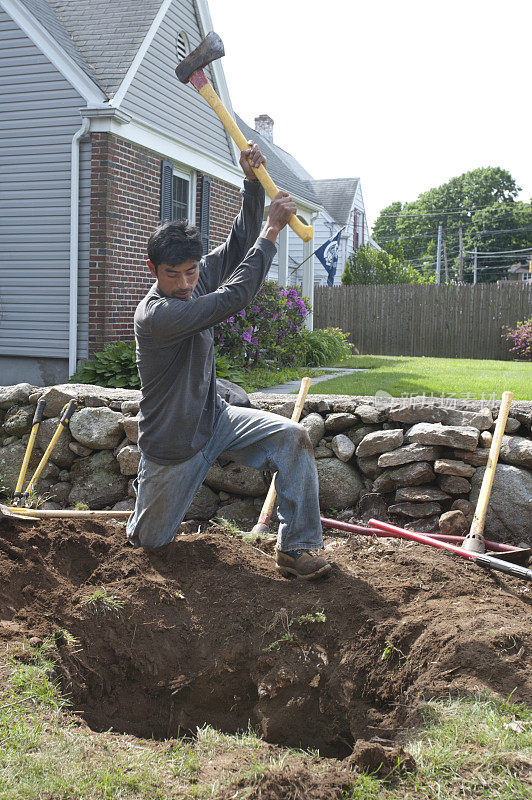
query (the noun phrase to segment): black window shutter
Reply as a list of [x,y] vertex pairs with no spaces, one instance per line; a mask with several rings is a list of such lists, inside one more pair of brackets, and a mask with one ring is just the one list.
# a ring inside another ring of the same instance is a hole
[[206,254],[209,252],[209,233],[210,211],[211,182],[211,178],[207,176],[203,176],[202,180],[200,214],[200,230],[203,249],[203,253]]
[[173,168],[171,163],[163,161],[161,169],[161,221],[172,220],[172,209],[173,173]]

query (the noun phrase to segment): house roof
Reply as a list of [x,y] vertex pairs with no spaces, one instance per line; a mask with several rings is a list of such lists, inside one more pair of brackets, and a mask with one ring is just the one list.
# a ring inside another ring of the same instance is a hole
[[267,169],[278,186],[299,197],[310,201],[314,204],[321,205],[330,215],[334,221],[340,225],[346,225],[353,205],[354,196],[359,184],[359,178],[346,178],[315,180],[292,155],[271,142],[254,129],[247,125],[241,118],[237,116],[237,122],[246,137],[260,143],[261,150],[267,159]]
[[108,96],[112,97],[120,85],[162,4],[162,0],[143,0],[139,3],[128,0],[20,0],[35,17],[54,37],[65,51]]
[[359,183],[359,178],[340,178],[336,179],[311,180],[311,184],[315,194],[321,203],[339,225],[344,225],[347,223],[352,206],[355,193]]
[[[292,156],[266,139],[237,116],[236,121],[247,139],[251,139],[260,145],[260,149],[267,160],[267,169],[273,180],[279,187],[304,200],[308,200],[314,205],[322,205],[313,189],[310,180],[300,176],[308,175]],[[296,170],[295,163],[299,169]]]

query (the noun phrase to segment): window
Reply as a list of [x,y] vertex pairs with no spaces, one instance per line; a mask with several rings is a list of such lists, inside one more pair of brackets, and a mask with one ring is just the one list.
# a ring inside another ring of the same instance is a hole
[[173,174],[172,210],[172,220],[187,219],[189,215],[189,181],[178,175]]
[[189,219],[191,215],[190,208],[190,175],[179,171],[172,163],[163,161],[161,169],[161,221],[170,220]]

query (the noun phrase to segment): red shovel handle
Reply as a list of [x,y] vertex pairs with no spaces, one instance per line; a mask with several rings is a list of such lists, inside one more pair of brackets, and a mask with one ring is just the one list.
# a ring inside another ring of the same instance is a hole
[[376,520],[370,518],[369,525],[375,528],[395,534],[402,534],[405,538],[452,552],[459,556],[476,562],[480,565],[484,567],[497,570],[525,580],[532,581],[532,570],[524,567],[500,560],[495,557],[466,550],[462,548],[446,542],[436,539],[424,534],[411,532],[393,525]]

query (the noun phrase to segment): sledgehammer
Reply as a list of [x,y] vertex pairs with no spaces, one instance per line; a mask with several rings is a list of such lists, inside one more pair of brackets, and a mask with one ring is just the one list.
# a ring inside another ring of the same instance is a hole
[[[204,68],[213,61],[223,56],[225,52],[222,40],[216,33],[211,32],[202,41],[199,46],[181,61],[175,71],[179,80],[185,84],[190,82],[205,99],[217,115],[226,129],[241,151],[248,149],[249,145],[247,140],[225,107],[204,73]],[[257,168],[252,169],[268,195],[273,199],[279,190],[262,164]],[[296,215],[292,215],[288,223],[294,232],[305,242],[310,241],[313,236],[313,228],[302,223]]]

